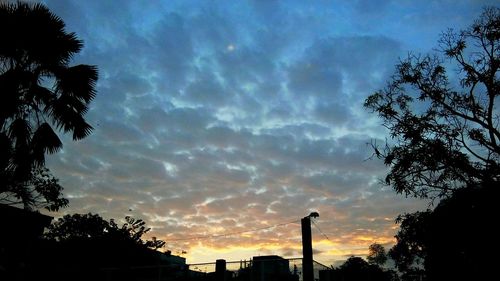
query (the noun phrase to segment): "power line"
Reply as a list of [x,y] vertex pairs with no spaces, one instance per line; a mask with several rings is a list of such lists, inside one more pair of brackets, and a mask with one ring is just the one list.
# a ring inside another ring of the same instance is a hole
[[315,222],[316,221],[312,220],[311,221],[313,224],[324,237],[329,241],[331,241],[327,235],[323,232]]
[[197,240],[201,240],[217,238],[224,237],[232,236],[240,234],[254,232],[268,229],[276,227],[283,226],[294,223],[297,223],[301,220],[296,220],[288,222],[277,224],[270,226],[258,228],[247,230],[241,231],[222,234],[214,235],[198,236],[194,237],[182,238],[177,239],[163,240],[166,242],[180,241]]

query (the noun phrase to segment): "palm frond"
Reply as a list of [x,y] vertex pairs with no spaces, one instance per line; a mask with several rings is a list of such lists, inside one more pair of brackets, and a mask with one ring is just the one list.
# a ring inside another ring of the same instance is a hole
[[63,68],[59,68],[55,73],[57,80],[57,92],[62,95],[70,95],[76,98],[80,99],[86,103],[88,103],[94,98],[96,93],[95,90],[96,82],[98,78],[98,72],[96,66],[86,65],[79,65],[71,67]]
[[31,86],[29,90],[29,95],[33,97],[33,101],[37,103],[39,105],[44,105],[45,107],[49,106],[54,102],[55,98],[55,94],[49,89],[45,87],[36,84]]
[[34,133],[31,143],[31,149],[34,155],[38,155],[37,160],[42,163],[44,162],[44,157],[45,153],[52,154],[58,151],[63,147],[62,143],[57,135],[48,123],[42,123],[37,129]]
[[16,149],[21,148],[27,148],[29,143],[30,143],[31,137],[31,127],[30,123],[26,120],[21,118],[17,118],[19,119],[14,120],[9,127],[8,135],[10,138],[15,144]]
[[78,114],[85,114],[88,110],[87,104],[83,101],[71,95],[66,94],[62,94],[58,99],[58,103],[62,106],[66,107],[71,110]]
[[84,138],[88,136],[92,132],[93,128],[90,124],[89,124],[81,117],[77,119],[74,125],[75,125],[73,131],[73,140],[79,140]]

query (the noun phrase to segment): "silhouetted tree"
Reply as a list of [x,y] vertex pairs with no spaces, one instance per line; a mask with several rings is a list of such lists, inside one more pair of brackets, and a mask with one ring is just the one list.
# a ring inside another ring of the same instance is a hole
[[3,40],[0,46],[0,90],[2,97],[0,104],[0,202],[11,204],[23,203],[25,207],[45,207],[50,210],[57,210],[67,204],[67,200],[62,198],[60,185],[45,167],[45,153],[54,153],[61,149],[62,143],[53,128],[72,134],[73,139],[78,140],[90,135],[92,128],[83,118],[88,109],[88,105],[95,95],[95,86],[98,76],[96,67],[88,65],[69,66],[70,59],[81,50],[83,45],[74,33],[65,32],[65,23],[41,4],[30,4],[19,2],[15,4],[0,4],[0,32]]
[[388,254],[395,263],[396,266],[400,272],[407,276],[422,275],[424,265],[423,264],[426,257],[427,249],[427,244],[425,240],[427,236],[426,232],[429,231],[427,224],[432,213],[431,209],[427,211],[401,215],[395,221],[400,224],[400,228],[396,236],[397,243],[389,250]]
[[367,257],[367,261],[371,264],[375,264],[381,266],[382,266],[386,263],[387,259],[387,255],[385,249],[382,245],[377,243],[374,243],[369,246],[369,253]]
[[50,276],[52,280],[136,280],[136,275],[141,273],[132,269],[133,267],[142,266],[161,265],[162,259],[162,253],[154,250],[163,246],[164,242],[157,239],[143,240],[143,235],[150,231],[142,220],[126,217],[125,223],[120,226],[112,219],[108,221],[96,214],[80,214],[66,215],[56,221],[49,227],[44,240],[36,251],[39,255],[35,256],[31,271],[36,277],[43,276]]
[[136,219],[129,216],[124,217],[126,222],[120,226],[112,219],[108,222],[97,214],[87,213],[89,214],[80,214],[66,215],[49,226],[48,230],[45,234],[45,238],[62,242],[64,241],[85,240],[97,240],[102,239],[118,241],[128,241],[138,245],[154,249],[162,248],[165,242],[154,237],[150,240],[143,241],[141,237],[152,229],[146,227],[145,222],[140,219]]
[[[365,102],[365,107],[374,111],[382,118],[384,126],[389,130],[392,140],[387,142],[383,150],[374,143],[375,153],[391,169],[384,181],[399,193],[424,198],[432,198],[448,196],[455,190],[470,185],[500,181],[500,118],[496,103],[500,88],[498,70],[500,66],[500,8],[486,8],[480,18],[469,28],[458,33],[450,29],[442,35],[439,44],[442,56],[419,56],[411,55],[396,66],[396,73],[386,88],[368,97]],[[448,60],[453,63],[452,69],[458,68],[456,84],[448,78],[447,70]]]
[[340,266],[334,269],[334,276],[335,280],[354,281],[362,280],[379,281],[394,281],[398,280],[398,276],[394,271],[388,270],[384,270],[376,264],[371,264],[366,261],[360,257],[351,256]]
[[500,189],[496,186],[489,185],[480,187],[474,186],[455,191],[453,196],[442,200],[433,211],[419,212],[400,216],[401,227],[396,236],[397,244],[388,252],[400,271],[409,277],[425,273],[426,280],[488,280],[487,276],[496,275],[496,267],[493,259],[486,258],[494,252],[498,252],[500,248],[496,242],[500,232],[493,224],[500,219],[496,205],[497,199],[500,195]]
[[[374,142],[375,155],[391,168],[384,183],[394,188],[396,192],[421,198],[441,199],[439,205],[433,210],[402,215],[396,221],[402,224],[396,238],[398,243],[388,252],[406,281],[424,277],[428,280],[484,280],[488,274],[494,274],[492,262],[485,258],[491,252],[496,252],[498,247],[494,241],[499,233],[492,234],[491,223],[498,220],[498,213],[494,208],[500,184],[500,117],[497,103],[500,87],[498,70],[500,66],[500,8],[486,7],[481,16],[468,28],[457,33],[450,29],[442,35],[439,43],[440,55],[422,56],[411,55],[396,66],[396,72],[386,88],[368,97],[365,102],[366,107],[378,113],[389,132],[391,138],[382,149]],[[451,81],[448,77],[447,68],[459,69]]]
[[369,266],[368,262],[363,259],[364,258],[359,257],[351,256],[340,266],[340,269],[342,269],[355,272],[360,272],[367,269]]

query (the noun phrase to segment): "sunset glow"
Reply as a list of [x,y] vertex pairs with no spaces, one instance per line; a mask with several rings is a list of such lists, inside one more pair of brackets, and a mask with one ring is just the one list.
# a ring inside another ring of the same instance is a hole
[[394,221],[397,215],[427,208],[428,201],[407,198],[380,184],[387,171],[383,163],[372,158],[371,141],[384,142],[387,134],[379,119],[362,107],[364,99],[382,87],[393,73],[395,63],[409,52],[432,52],[439,34],[448,27],[459,29],[470,24],[484,6],[497,1],[371,1],[174,1],[152,1],[46,0],[46,6],[65,21],[67,30],[76,33],[86,46],[73,62],[99,66],[99,77],[96,96],[86,117],[95,130],[88,138],[75,142],[68,136],[61,136],[64,147],[62,151],[47,157],[47,165],[63,186],[70,206],[50,215],[57,218],[65,214],[93,212],[118,221],[126,216],[144,219],[152,230],[147,234],[166,241],[165,249],[187,258],[187,264],[207,262],[223,259],[230,261],[247,260],[259,255],[279,255],[285,257],[302,257],[300,219],[315,211],[320,215],[312,224],[314,259],[326,265],[336,264],[352,255],[366,256],[369,245],[376,242],[388,247],[392,246],[397,228]]

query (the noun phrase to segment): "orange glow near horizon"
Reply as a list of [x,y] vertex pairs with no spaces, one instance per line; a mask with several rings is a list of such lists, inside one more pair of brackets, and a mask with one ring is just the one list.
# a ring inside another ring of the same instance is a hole
[[[209,263],[214,262],[218,259],[224,259],[227,261],[236,261],[249,260],[255,256],[274,255],[278,255],[287,258],[302,258],[302,247],[300,237],[295,237],[293,242],[261,242],[254,244],[247,242],[243,242],[247,239],[239,239],[230,245],[222,242],[217,243],[202,241],[191,241],[185,244],[183,248],[175,247],[175,243],[169,242],[166,247],[172,247],[172,253],[178,255],[185,257],[188,264]],[[395,243],[394,237],[374,236],[354,236],[348,240],[343,238],[338,241],[317,238],[313,238],[314,260],[328,266],[332,265],[336,265],[347,259],[350,255],[359,256],[365,258],[368,253],[368,246],[374,243],[378,243],[386,246],[386,250]],[[183,250],[186,254],[181,254]]]
[[[300,222],[296,220],[281,220],[284,224],[268,225],[274,222],[261,220],[251,224],[236,223],[226,228],[220,225],[207,226],[200,224],[187,224],[176,232],[160,227],[167,222],[162,220],[147,225],[153,228],[141,239],[146,240],[154,236],[166,242],[164,247],[160,251],[170,251],[175,255],[185,257],[188,264],[211,263],[219,259],[231,261],[251,260],[254,256],[277,255],[286,258],[302,258],[302,251]],[[336,266],[340,264],[352,255],[365,258],[368,253],[368,246],[374,243],[382,244],[388,250],[395,242],[394,236],[399,226],[392,221],[385,219],[380,220],[385,222],[378,230],[360,228],[348,229],[342,229],[341,215],[337,215],[337,223],[333,224],[325,217],[336,217],[326,212],[322,220],[318,220],[312,228],[314,260],[328,266],[332,265]],[[328,238],[320,232],[316,225],[327,234]],[[175,222],[182,226],[181,219]]]

